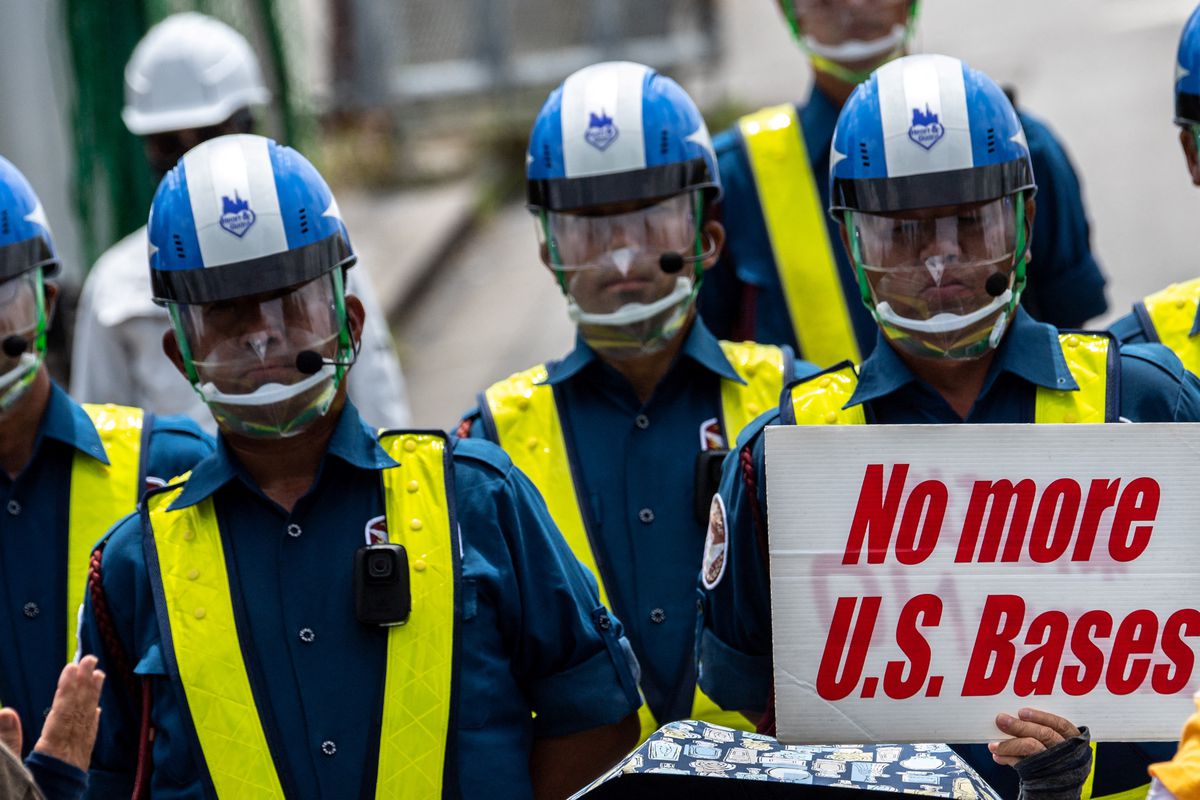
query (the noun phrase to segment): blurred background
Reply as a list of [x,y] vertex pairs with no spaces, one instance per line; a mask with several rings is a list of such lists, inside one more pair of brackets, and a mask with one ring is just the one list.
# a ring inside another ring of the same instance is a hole
[[[397,340],[417,426],[450,427],[484,386],[518,369],[567,352],[574,337],[556,284],[537,259],[535,234],[522,199],[525,137],[545,94],[572,71],[594,61],[625,58],[650,64],[680,80],[706,111],[713,134],[761,105],[805,98],[811,81],[807,64],[771,0],[64,0],[0,3],[0,151],[23,169],[40,193],[67,268],[64,282],[76,288],[97,255],[145,221],[154,185],[138,142],[121,123],[124,64],[144,30],[170,13],[192,9],[217,16],[246,35],[258,52],[275,99],[261,132],[297,146],[316,162],[335,189],[363,269],[375,284]],[[1092,246],[1108,277],[1109,323],[1145,294],[1200,272],[1193,235],[1200,199],[1187,176],[1172,120],[1174,56],[1178,35],[1196,0],[923,0],[914,50],[958,55],[1015,90],[1018,104],[1044,119],[1060,135],[1080,176],[1092,224]],[[60,338],[69,335],[69,313],[57,322]]]

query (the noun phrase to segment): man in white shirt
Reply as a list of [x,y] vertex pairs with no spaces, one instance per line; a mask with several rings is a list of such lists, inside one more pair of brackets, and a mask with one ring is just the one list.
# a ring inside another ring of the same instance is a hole
[[[125,70],[126,104],[121,115],[129,131],[143,138],[147,158],[156,174],[164,175],[187,150],[206,140],[224,134],[249,132],[254,125],[250,108],[270,101],[257,59],[245,38],[224,23],[195,12],[171,15],[149,31],[135,49]],[[142,407],[160,414],[186,414],[211,430],[212,418],[201,399],[175,371],[162,351],[162,334],[170,326],[166,310],[151,300],[147,233],[144,226],[115,244],[98,259],[85,282],[77,313],[70,386],[72,396],[81,401],[118,403]],[[366,307],[368,319],[349,392],[364,419],[373,426],[396,428],[410,426],[411,420],[404,379],[386,321],[367,276],[357,270],[350,275],[347,291],[359,297]]]

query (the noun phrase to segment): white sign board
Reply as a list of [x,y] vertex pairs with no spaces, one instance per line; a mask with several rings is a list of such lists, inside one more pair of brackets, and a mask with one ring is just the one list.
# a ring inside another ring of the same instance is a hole
[[766,429],[768,514],[778,736],[785,743],[853,742],[988,741],[1003,737],[993,724],[996,714],[1032,705],[1090,727],[1094,740],[1172,740],[1177,738],[1200,680],[1196,656],[1200,633],[1200,424],[1117,425],[780,426]]

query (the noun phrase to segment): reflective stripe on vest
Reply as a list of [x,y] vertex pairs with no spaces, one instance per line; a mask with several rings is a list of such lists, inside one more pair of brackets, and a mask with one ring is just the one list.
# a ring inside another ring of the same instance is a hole
[[[547,370],[543,364],[492,385],[484,392],[481,405],[486,407],[501,446],[516,465],[539,489],[556,524],[579,561],[596,577],[602,604],[612,608],[587,528],[576,489],[573,472],[552,387],[546,384]],[[745,383],[721,380],[722,427],[728,445],[732,445],[746,424],[764,410],[773,408],[782,389],[786,366],[781,348],[748,343],[720,342],[724,354]],[[723,711],[697,688],[690,717],[732,727],[754,729],[740,713]],[[639,710],[643,739],[659,727],[644,702]]]
[[1151,784],[1148,782],[1130,789],[1110,794],[1098,795],[1093,795],[1093,788],[1097,755],[1097,746],[1096,742],[1089,742],[1092,753],[1091,766],[1083,787],[1080,800],[1143,800],[1147,797]]
[[117,521],[134,510],[143,489],[141,463],[144,414],[143,409],[121,406],[83,404],[84,409],[93,422],[109,461],[107,465],[84,453],[76,452],[73,457],[70,490],[67,557],[66,640],[67,660],[73,659],[76,651],[78,614],[83,601],[91,553],[96,544]]
[[861,356],[828,233],[824,200],[818,191],[799,118],[792,103],[767,108],[742,118],[738,124],[753,176],[775,264],[801,356],[824,367],[846,360],[859,363]]
[[[382,472],[389,540],[405,546],[409,559],[412,612],[406,625],[390,627],[375,796],[411,800],[441,796],[450,718],[455,620],[456,549],[447,497],[449,460],[444,436],[426,433],[385,435],[379,443],[400,465]],[[221,536],[211,498],[178,511],[167,508],[183,489],[181,484],[147,497],[149,566],[170,673],[185,695],[190,719],[217,797],[284,797],[283,785],[262,724],[246,666],[232,599]]]
[[1170,349],[1179,357],[1185,368],[1194,373],[1200,374],[1200,335],[1192,337],[1191,332],[1196,322],[1198,308],[1200,304],[1200,277],[1180,284],[1174,284],[1145,298],[1135,309],[1144,326],[1149,322],[1150,331],[1156,339]]
[[[1111,341],[1110,336],[1076,333],[1061,333],[1059,340],[1065,360],[1079,387],[1077,391],[1061,391],[1037,387],[1034,422],[1039,423],[1103,423],[1108,418],[1109,398],[1109,361]],[[862,403],[845,408],[857,385],[857,368],[848,364],[797,384],[791,389],[791,413],[796,424],[864,424],[866,420]]]

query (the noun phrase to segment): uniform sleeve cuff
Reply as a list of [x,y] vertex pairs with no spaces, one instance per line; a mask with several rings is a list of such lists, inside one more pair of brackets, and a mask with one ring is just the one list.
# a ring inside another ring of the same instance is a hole
[[772,681],[772,659],[770,655],[750,655],[735,649],[724,643],[709,629],[704,629],[701,635],[700,649],[699,683],[705,694],[724,709],[760,713],[766,710]]
[[88,774],[72,765],[51,756],[34,751],[27,758],[25,762],[37,785],[47,800],[77,800],[83,796],[88,787]]
[[[531,697],[536,716],[534,723],[534,735],[539,738],[563,736],[616,723],[637,710],[640,700],[635,688],[631,691],[620,670],[613,662],[609,649],[605,648],[602,652],[566,671],[539,680],[531,689]],[[623,636],[620,643],[628,658],[632,658],[632,652]]]

